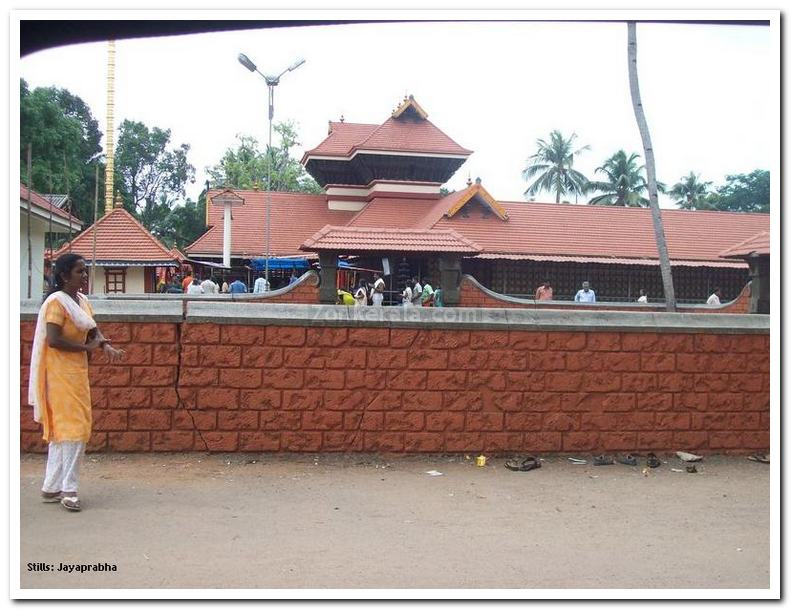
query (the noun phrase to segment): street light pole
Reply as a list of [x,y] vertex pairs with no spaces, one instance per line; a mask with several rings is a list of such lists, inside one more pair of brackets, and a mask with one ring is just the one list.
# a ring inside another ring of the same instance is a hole
[[270,289],[269,274],[269,261],[271,253],[270,230],[271,223],[272,179],[272,168],[273,160],[271,155],[272,149],[272,129],[274,113],[274,87],[279,84],[279,79],[286,73],[294,70],[306,62],[304,59],[299,59],[286,69],[276,76],[268,76],[260,72],[252,61],[245,55],[240,53],[237,60],[246,68],[252,72],[256,72],[263,77],[268,87],[268,110],[269,128],[267,153],[268,159],[267,197],[266,204],[265,233],[266,248],[265,269],[265,278],[266,290]]

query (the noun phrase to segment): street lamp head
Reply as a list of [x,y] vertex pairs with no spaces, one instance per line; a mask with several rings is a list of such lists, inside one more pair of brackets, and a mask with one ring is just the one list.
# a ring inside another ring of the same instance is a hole
[[238,61],[245,67],[252,72],[256,71],[256,65],[244,54],[240,53],[238,56]]
[[301,58],[297,60],[288,68],[288,71],[292,71],[299,67],[306,62],[304,58]]

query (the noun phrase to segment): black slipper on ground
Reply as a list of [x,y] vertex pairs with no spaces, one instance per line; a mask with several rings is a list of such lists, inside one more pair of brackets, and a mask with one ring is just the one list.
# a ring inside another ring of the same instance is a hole
[[504,463],[506,468],[513,471],[526,472],[535,469],[540,468],[541,464],[539,459],[533,456],[527,456],[529,457],[519,460],[509,460]]
[[613,465],[614,461],[612,457],[603,455],[593,457],[593,464],[597,466]]
[[637,465],[637,458],[631,454],[626,454],[628,455],[618,457],[617,459],[618,463],[626,465],[635,466]]
[[657,456],[653,453],[649,453],[647,457],[647,466],[651,468],[656,468],[661,466],[661,462]]
[[695,465],[690,465],[686,467],[686,472],[689,473],[698,473],[698,471]]

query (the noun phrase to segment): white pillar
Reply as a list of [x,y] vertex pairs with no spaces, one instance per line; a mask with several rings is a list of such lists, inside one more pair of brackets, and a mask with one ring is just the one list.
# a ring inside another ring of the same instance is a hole
[[224,208],[224,222],[223,245],[223,264],[226,268],[230,267],[231,257],[231,205],[225,203]]

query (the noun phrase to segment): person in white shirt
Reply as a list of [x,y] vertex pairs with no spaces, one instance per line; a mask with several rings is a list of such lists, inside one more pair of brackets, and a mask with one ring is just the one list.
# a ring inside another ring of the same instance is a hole
[[589,288],[589,282],[585,280],[582,284],[582,289],[577,292],[575,296],[575,302],[596,303],[596,297],[594,291]]
[[714,291],[708,298],[706,304],[711,305],[717,306],[721,305],[721,292],[719,287],[715,287]]
[[206,278],[200,285],[203,290],[204,294],[214,294],[218,292],[218,287],[211,278]]
[[409,306],[413,306],[412,299],[413,301],[413,296],[412,289],[409,282],[407,282],[404,290],[402,293],[402,302],[403,306],[407,307]]
[[423,287],[415,276],[412,279],[412,291],[413,297],[412,301],[414,306],[421,306],[421,300],[423,289]]
[[190,295],[203,294],[204,291],[197,277],[194,277],[192,283],[188,286],[187,290],[187,294]]
[[269,291],[269,285],[265,277],[262,275],[257,278],[254,284],[254,288],[253,293],[263,293]]
[[372,294],[371,298],[373,306],[382,306],[384,296],[384,292],[385,284],[384,280],[378,273],[374,273],[374,283],[372,289]]
[[640,289],[640,295],[636,302],[640,303],[647,304],[648,300],[647,295],[644,289]]

